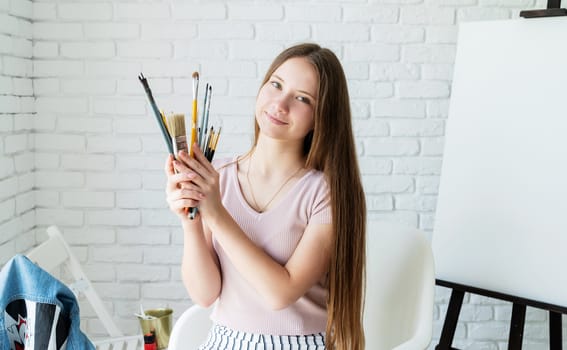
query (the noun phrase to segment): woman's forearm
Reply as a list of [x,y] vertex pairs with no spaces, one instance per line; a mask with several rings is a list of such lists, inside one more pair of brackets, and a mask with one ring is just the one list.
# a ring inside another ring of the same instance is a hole
[[202,221],[198,218],[194,220],[183,220],[184,243],[182,263],[182,278],[185,286],[194,303],[207,307],[213,303],[217,299],[221,289],[221,277],[220,270],[217,258],[210,241],[203,232]]

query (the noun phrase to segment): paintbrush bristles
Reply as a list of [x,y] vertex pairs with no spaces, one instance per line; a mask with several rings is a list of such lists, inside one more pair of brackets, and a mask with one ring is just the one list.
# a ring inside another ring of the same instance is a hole
[[167,115],[167,121],[168,127],[173,138],[174,137],[181,136],[185,135],[186,131],[185,130],[185,125],[184,114],[169,114],[171,115]]
[[193,100],[197,100],[198,94],[199,77],[199,73],[197,72],[193,72],[192,76],[193,82]]
[[174,156],[177,157],[177,153],[181,150],[187,150],[186,134],[185,123],[185,118],[184,114],[171,114],[166,117],[169,130],[170,130],[174,152]]

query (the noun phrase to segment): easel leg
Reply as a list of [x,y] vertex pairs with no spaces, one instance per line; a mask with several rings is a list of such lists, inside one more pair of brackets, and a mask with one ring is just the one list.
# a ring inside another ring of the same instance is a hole
[[548,0],[547,3],[547,8],[551,9],[552,8],[560,8],[561,2],[560,0]]
[[562,314],[553,311],[549,311],[549,323],[550,345],[550,350],[562,350]]
[[511,321],[509,339],[508,350],[521,350],[522,346],[523,334],[525,319],[526,309],[526,305],[523,305],[514,303],[513,305]]
[[439,343],[435,348],[437,350],[452,350],[452,344],[457,325],[458,319],[462,305],[464,297],[465,292],[453,289],[451,295],[445,319]]

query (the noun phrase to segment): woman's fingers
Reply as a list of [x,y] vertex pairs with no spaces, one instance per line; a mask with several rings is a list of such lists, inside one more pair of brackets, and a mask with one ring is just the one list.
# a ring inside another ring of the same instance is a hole
[[172,154],[169,154],[167,158],[166,159],[164,170],[165,170],[166,175],[170,175],[174,174],[173,162],[173,158],[174,159]]
[[164,170],[166,174],[167,178],[166,192],[167,191],[173,191],[176,187],[177,189],[177,183],[175,179],[174,180],[175,175],[175,171],[173,163],[174,160],[173,155],[169,154],[167,158],[165,164]]
[[186,187],[188,182],[189,183],[194,180],[197,176],[198,175],[193,172],[187,172],[189,173],[184,172],[181,172],[177,173],[173,173],[172,175],[168,175],[167,180],[167,190],[169,191],[173,191],[181,186]]
[[203,168],[199,162],[193,158],[189,156],[189,154],[185,151],[180,151],[178,155],[178,157],[179,161],[184,163],[185,167],[186,166],[197,173],[202,176],[204,175],[200,173],[202,168]]
[[189,198],[197,201],[205,197],[204,196],[195,185],[190,188],[184,188],[179,191],[178,195],[180,199],[183,198]]
[[[180,173],[193,174],[196,175],[190,180],[192,184],[197,186],[199,190],[207,196],[209,192],[213,191],[217,186],[218,174],[210,162],[206,158],[196,144],[194,146],[194,158],[190,157],[186,151],[180,151],[176,160],[173,161],[173,165],[176,171]],[[181,183],[180,187],[187,188],[186,183]]]
[[179,154],[179,159],[185,163],[189,168],[199,174],[201,177],[206,178],[210,175],[210,168],[206,165],[210,164],[203,155],[198,146],[194,145],[194,158],[190,157],[188,153],[182,150]]
[[203,166],[205,168],[210,172],[215,170],[211,163],[210,162],[205,156],[200,148],[199,148],[197,144],[193,144],[193,148],[195,159],[199,161]]
[[180,154],[178,157],[178,159],[174,160],[173,163],[174,168],[177,172],[181,172],[186,173],[191,172],[191,170],[187,161],[181,155],[186,152],[180,152]]
[[204,198],[204,195],[200,192],[198,190],[195,185],[190,188],[184,188],[180,189],[170,192],[167,196],[167,201],[171,209],[178,210],[189,207],[193,207],[198,206],[200,199]]
[[178,215],[186,216],[187,214],[187,209],[193,207],[197,207],[199,202],[191,200],[185,199],[184,199],[182,200],[178,200],[174,202],[170,203],[170,209],[178,213]]
[[203,179],[182,160],[177,160],[171,155],[166,158],[165,171],[167,176],[166,195],[166,200],[171,210],[178,215],[183,217],[187,217],[187,208],[199,206],[200,200],[205,197],[198,185],[193,181]]
[[[203,184],[202,180],[205,175],[201,174],[194,169],[189,168],[181,158],[178,160],[174,161],[174,166],[177,171],[181,174],[187,176],[181,181],[190,181],[198,185]],[[186,187],[185,183],[181,182],[180,187]]]

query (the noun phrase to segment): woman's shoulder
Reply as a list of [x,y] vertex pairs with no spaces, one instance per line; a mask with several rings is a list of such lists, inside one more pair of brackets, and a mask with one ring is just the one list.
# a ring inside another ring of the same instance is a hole
[[306,175],[306,181],[310,182],[311,183],[316,183],[320,184],[324,186],[327,186],[327,181],[325,173],[322,171],[314,169],[310,169]]
[[314,193],[323,194],[329,191],[329,185],[325,173],[321,171],[314,169],[310,169],[304,177],[303,181],[304,189],[305,191]]

